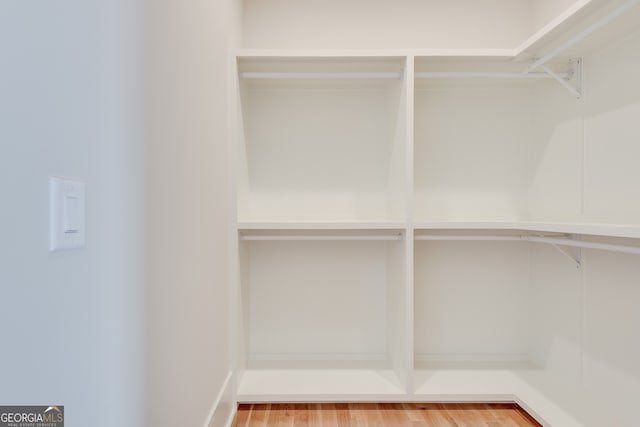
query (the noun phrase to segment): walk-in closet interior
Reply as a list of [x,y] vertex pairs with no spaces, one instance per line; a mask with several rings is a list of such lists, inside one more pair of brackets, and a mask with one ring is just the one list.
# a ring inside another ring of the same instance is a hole
[[544,426],[636,426],[640,387],[640,0],[454,0],[349,1],[245,0],[243,46],[237,53],[237,77],[232,108],[238,111],[232,145],[234,177],[233,270],[237,296],[234,321],[237,399],[241,402],[336,401],[450,401],[517,402]]

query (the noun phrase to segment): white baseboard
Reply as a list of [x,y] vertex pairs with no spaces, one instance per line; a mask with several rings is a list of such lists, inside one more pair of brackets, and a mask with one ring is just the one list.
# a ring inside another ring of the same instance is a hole
[[209,415],[204,423],[204,427],[230,427],[232,423],[237,409],[234,401],[233,401],[231,385],[232,372],[230,371],[222,385],[215,400],[212,405]]

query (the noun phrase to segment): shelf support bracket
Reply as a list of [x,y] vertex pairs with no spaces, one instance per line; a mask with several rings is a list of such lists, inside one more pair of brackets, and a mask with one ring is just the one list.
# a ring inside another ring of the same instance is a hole
[[542,70],[573,94],[577,99],[581,99],[582,95],[582,62],[580,58],[570,59],[572,67],[564,77],[558,74],[545,65],[543,64],[539,66]]
[[582,260],[582,248],[577,248],[576,252],[578,253],[574,255],[568,248],[557,245],[559,244],[552,243],[551,245],[561,253],[571,260],[576,265],[576,269],[580,269]]

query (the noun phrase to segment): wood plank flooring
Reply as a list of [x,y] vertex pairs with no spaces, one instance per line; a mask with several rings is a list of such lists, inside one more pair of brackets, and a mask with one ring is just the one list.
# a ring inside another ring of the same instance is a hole
[[303,426],[312,427],[347,426],[366,427],[372,426],[415,427],[542,427],[517,404],[454,403],[450,404],[426,403],[323,403],[321,404],[240,404],[232,427],[241,427]]

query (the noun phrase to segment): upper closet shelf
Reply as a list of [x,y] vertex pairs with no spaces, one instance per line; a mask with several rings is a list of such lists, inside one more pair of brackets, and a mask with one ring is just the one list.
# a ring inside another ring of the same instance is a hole
[[572,223],[538,222],[470,222],[448,221],[439,221],[435,222],[423,222],[414,224],[415,230],[476,230],[480,231],[487,230],[517,230],[530,232],[551,233],[557,233],[605,237],[624,238],[640,238],[640,226],[634,225],[601,224],[593,223]]
[[403,240],[403,236],[400,234],[387,235],[381,234],[352,234],[354,235],[346,234],[256,234],[244,234],[240,233],[240,240],[251,241],[396,241]]
[[405,230],[400,223],[396,227],[382,226],[378,224],[367,223],[353,224],[326,223],[320,224],[287,224],[280,223],[262,224],[246,224],[239,224],[238,231],[239,239],[245,241],[371,241],[396,241],[404,239]]
[[[523,231],[533,233],[554,233],[589,236],[640,239],[640,226],[636,225],[599,224],[593,223],[528,222],[491,221],[438,221],[434,222],[422,222],[414,223],[412,228],[418,231],[457,230],[461,231],[468,230],[492,232],[498,230],[511,231]],[[237,226],[238,231],[245,234],[256,234],[260,232],[285,231],[300,234],[308,234],[309,232],[328,233],[334,232],[343,233],[353,232],[360,233],[371,231],[377,234],[395,234],[408,228],[408,224],[403,222],[364,222],[239,222]]]
[[571,234],[588,235],[606,237],[635,238],[640,238],[640,228],[638,225],[626,224],[611,224],[589,223],[561,223],[539,222],[523,222],[517,225],[519,228],[531,231],[548,232],[555,232]]
[[491,235],[480,235],[476,234],[464,235],[457,234],[453,235],[439,234],[420,234],[415,236],[415,240],[422,241],[521,241],[548,244],[553,246],[569,258],[575,263],[578,269],[581,265],[581,254],[576,256],[570,253],[565,247],[572,247],[582,249],[591,249],[640,255],[640,246],[607,243],[588,241],[584,241],[580,238],[540,235],[530,234],[508,235],[501,234]]
[[402,78],[403,72],[319,72],[241,72],[239,74],[240,78],[249,79],[398,79]]
[[[535,71],[545,74],[549,73],[542,67],[556,58],[564,59],[581,56],[584,52],[603,40],[624,34],[636,27],[640,17],[640,0],[579,0],[518,46],[511,49],[388,49],[301,49],[291,50],[269,49],[241,49],[237,51],[237,58],[320,58],[399,57],[458,58],[498,58],[511,59],[517,62],[529,62],[523,69],[523,74],[530,74]],[[589,36],[597,33],[599,37],[593,38]]]
[[293,221],[255,222],[244,222],[240,221],[237,225],[238,230],[248,232],[254,230],[321,230],[399,230],[405,228],[405,223],[401,222],[370,222],[366,221],[350,222],[299,222]]
[[[514,55],[516,60],[525,61],[531,61],[528,71],[534,70],[552,59],[561,55],[568,57],[581,55],[584,50],[589,48],[588,37],[594,33],[600,32],[598,39],[606,38],[612,33],[620,33],[628,30],[629,26],[636,26],[638,21],[640,0],[580,0],[532,36],[516,49]],[[608,25],[615,21],[616,25]]]
[[278,55],[274,56],[238,56],[239,79],[247,81],[256,80],[260,82],[266,80],[284,80],[290,83],[298,81],[317,80],[342,80],[350,83],[355,80],[373,81],[390,80],[401,80],[404,76],[404,67],[405,57],[391,56],[352,56],[348,57],[336,56],[331,57],[315,56],[285,56]]
[[276,58],[287,59],[324,58],[370,58],[374,57],[379,58],[383,57],[398,58],[412,56],[435,57],[445,57],[486,58],[510,58],[515,56],[519,52],[515,49],[389,49],[371,50],[333,49],[329,50],[321,49],[290,50],[284,49],[239,49],[235,55],[240,59]]

